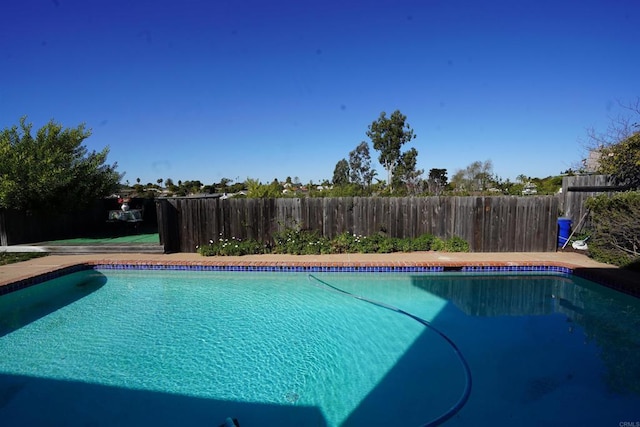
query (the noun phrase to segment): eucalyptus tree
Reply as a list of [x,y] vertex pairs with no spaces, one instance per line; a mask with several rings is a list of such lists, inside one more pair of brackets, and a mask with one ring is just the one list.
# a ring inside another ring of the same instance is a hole
[[394,182],[394,187],[397,188],[401,186],[404,186],[409,194],[416,195],[419,191],[421,176],[424,171],[416,169],[417,163],[417,149],[412,148],[401,154],[400,158],[397,164],[393,178]]
[[369,146],[365,141],[362,141],[354,150],[349,153],[349,159],[350,181],[353,183],[358,184],[364,187],[370,187],[372,181],[376,174],[375,170],[371,169],[371,160]]
[[346,159],[341,159],[336,165],[334,169],[333,177],[332,182],[335,185],[344,185],[349,183],[349,164]]
[[[403,145],[415,138],[414,130],[406,123],[406,116],[402,114],[399,110],[395,110],[388,118],[385,112],[381,113],[378,119],[371,123],[366,134],[372,140],[373,148],[379,152],[379,162],[384,167],[387,172],[387,182],[393,192],[393,178],[395,170],[402,160],[402,155],[401,150]],[[417,157],[417,150],[415,154]]]

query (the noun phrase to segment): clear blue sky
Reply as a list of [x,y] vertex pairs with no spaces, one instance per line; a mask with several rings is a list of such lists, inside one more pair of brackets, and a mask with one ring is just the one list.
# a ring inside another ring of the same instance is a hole
[[[636,0],[486,0],[300,1],[214,0],[185,1],[149,0],[4,0],[0,8],[0,128],[12,126],[25,114],[37,129],[52,118],[69,128],[84,122],[94,133],[85,143],[92,150],[110,146],[109,163],[117,162],[124,181],[201,180],[206,185],[224,178],[242,181],[250,177],[264,182],[296,176],[303,182],[331,179],[335,165],[366,138],[367,127],[383,111],[404,113],[418,138],[404,148],[417,148],[419,169],[446,168],[450,175],[474,161],[492,160],[496,175],[513,179],[520,174],[536,177],[555,175],[577,163],[584,156],[583,140],[589,127],[603,129],[619,111],[618,101],[629,102],[640,95],[640,3]],[[372,158],[381,179],[386,177],[372,149]]]

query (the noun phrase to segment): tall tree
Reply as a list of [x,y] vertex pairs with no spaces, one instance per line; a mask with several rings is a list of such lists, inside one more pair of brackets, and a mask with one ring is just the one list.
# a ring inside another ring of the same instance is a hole
[[200,193],[202,191],[203,185],[201,181],[197,180],[191,181],[192,180],[182,181],[178,181],[179,184],[178,195],[183,196]]
[[336,165],[334,170],[333,177],[332,181],[334,185],[344,185],[349,183],[349,164],[346,159],[341,159]]
[[82,143],[92,134],[82,124],[75,128],[64,128],[52,120],[37,131],[35,137],[31,135],[32,124],[28,124],[23,116],[18,126],[2,130],[0,134],[0,207],[22,209],[40,209],[61,210],[78,209],[98,198],[111,194],[117,189],[122,175],[116,171],[117,164],[107,165],[108,147],[99,152],[89,151]]
[[393,177],[394,171],[401,159],[401,149],[404,144],[415,138],[415,134],[406,121],[406,116],[402,114],[399,110],[395,110],[388,118],[385,112],[381,113],[378,119],[371,123],[366,134],[371,140],[373,144],[373,148],[379,152],[379,162],[384,167],[387,172],[387,183],[393,192]]
[[472,162],[463,170],[458,170],[451,179],[452,184],[455,186],[456,191],[460,191],[475,192],[487,190],[493,178],[493,168],[491,160],[487,160],[483,162],[479,161]]
[[493,162],[489,159],[481,163],[480,172],[474,177],[478,182],[480,190],[484,191],[488,190],[493,180],[494,175],[493,170]]
[[369,187],[375,175],[375,171],[371,170],[371,159],[368,144],[363,140],[354,150],[349,153],[349,160],[350,178],[351,182],[364,186]]
[[428,181],[428,187],[430,192],[436,195],[440,195],[446,186],[448,182],[447,169],[432,168],[429,172]]
[[234,180],[224,177],[222,177],[216,189],[220,191],[218,192],[225,193],[228,191],[228,187],[233,181]]
[[394,187],[397,188],[401,186],[405,186],[408,194],[415,194],[419,192],[420,177],[424,171],[416,169],[417,163],[417,150],[414,148],[411,149],[401,154],[400,158],[397,164],[393,179],[394,179]]

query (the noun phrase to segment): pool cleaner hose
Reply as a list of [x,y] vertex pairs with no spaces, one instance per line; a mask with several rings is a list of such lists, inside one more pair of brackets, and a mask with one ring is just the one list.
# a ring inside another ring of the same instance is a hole
[[467,362],[462,353],[454,342],[445,334],[432,325],[431,323],[421,318],[399,308],[377,301],[362,296],[356,295],[332,285],[310,274],[309,273],[308,277],[311,284],[322,289],[339,293],[404,315],[420,323],[437,334],[447,342],[454,352],[461,364],[465,375],[465,384],[464,389],[460,397],[455,404],[446,411],[432,420],[422,425],[425,427],[431,427],[440,425],[450,419],[462,409],[468,400],[471,392],[472,382],[471,370]]

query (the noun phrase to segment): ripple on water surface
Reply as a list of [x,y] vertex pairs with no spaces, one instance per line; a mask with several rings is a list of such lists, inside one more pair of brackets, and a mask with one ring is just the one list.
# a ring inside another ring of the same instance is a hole
[[[95,292],[86,292],[78,303],[63,304],[47,315],[13,330],[10,340],[2,341],[3,353],[12,356],[0,363],[4,371],[16,374],[89,382],[126,388],[151,390],[223,400],[320,407],[329,425],[339,425],[383,379],[394,365],[426,330],[420,324],[390,311],[309,285],[306,274],[184,272],[108,271],[108,283]],[[443,356],[432,371],[420,375],[438,378],[446,372],[461,384],[462,378],[459,367],[444,344],[432,336],[428,343],[420,342],[415,351]],[[434,413],[420,416],[434,416],[454,402],[461,386],[448,392],[436,393]],[[436,307],[443,302],[434,297]]]

